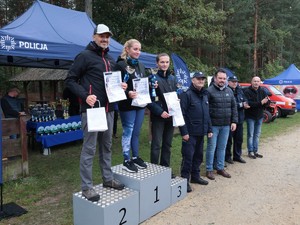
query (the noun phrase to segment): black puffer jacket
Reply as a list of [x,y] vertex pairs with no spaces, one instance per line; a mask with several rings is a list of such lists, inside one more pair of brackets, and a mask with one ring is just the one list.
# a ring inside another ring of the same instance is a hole
[[88,97],[90,90],[92,94],[96,95],[102,107],[106,107],[106,111],[113,111],[113,104],[108,104],[108,100],[105,88],[104,80],[104,76],[103,72],[113,71],[115,66],[115,62],[108,54],[108,49],[103,50],[101,47],[97,46],[95,42],[90,42],[84,51],[83,51],[77,55],[71,67],[65,80],[65,85],[77,96],[81,99],[81,112],[86,112],[86,109],[91,107],[86,103],[86,98]]
[[[119,57],[117,61],[117,65],[116,65],[115,69],[121,71],[122,77],[122,81],[124,81],[124,77],[126,73],[129,75],[129,78],[127,82],[126,82],[128,86],[125,92],[128,99],[118,102],[118,106],[120,111],[128,111],[132,110],[141,109],[141,107],[131,106],[132,100],[128,95],[129,91],[133,91],[133,85],[132,80],[136,78],[139,78],[146,77],[144,65],[140,62],[134,65],[135,64],[130,63],[130,61],[126,60],[123,59]],[[130,74],[126,71],[126,67],[129,66],[135,70],[132,74]]]
[[257,120],[263,118],[263,113],[264,107],[269,103],[267,103],[264,105],[261,104],[262,99],[263,99],[268,96],[267,95],[265,91],[260,87],[256,90],[251,87],[253,86],[250,86],[245,89],[244,88],[244,93],[248,101],[250,108],[245,110],[245,117],[248,118]]
[[227,87],[220,88],[215,84],[214,84],[207,88],[209,94],[208,95],[209,107],[210,111],[210,115],[213,127],[214,126],[226,126],[231,124],[232,123],[237,123],[238,121],[238,117],[236,104],[235,99],[233,93],[231,89]]
[[203,136],[212,131],[211,125],[211,121],[209,113],[208,93],[206,89],[197,90],[192,84],[189,89],[180,95],[180,103],[182,111],[183,116],[185,121],[185,125],[180,127],[179,128],[182,136],[189,134],[190,135],[199,136]]

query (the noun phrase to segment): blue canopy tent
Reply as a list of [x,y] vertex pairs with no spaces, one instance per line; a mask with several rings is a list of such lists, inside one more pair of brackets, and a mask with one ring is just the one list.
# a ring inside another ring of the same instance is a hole
[[[68,69],[77,54],[84,49],[92,38],[93,31],[96,26],[86,13],[72,10],[53,5],[37,0],[27,11],[11,23],[0,29],[1,44],[0,53],[0,65],[46,68],[53,68]],[[142,61],[146,67],[151,68],[156,67],[155,59],[156,55],[143,52],[140,57],[140,61]],[[110,53],[114,59],[118,58],[124,46],[111,38],[110,49]]]
[[298,68],[293,64],[291,64],[288,68],[278,75],[272,78],[264,80],[264,84],[269,84],[273,85],[277,88],[287,97],[293,98],[296,102],[297,104],[297,110],[299,110],[300,108],[300,72]]

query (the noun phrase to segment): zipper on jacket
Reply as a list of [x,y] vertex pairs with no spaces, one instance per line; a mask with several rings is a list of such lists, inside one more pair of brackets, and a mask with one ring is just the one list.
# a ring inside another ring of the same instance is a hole
[[[106,72],[109,72],[110,70],[110,62],[104,58],[106,57],[103,55],[105,54],[103,50],[102,52],[102,59],[105,65]],[[109,103],[108,101],[105,107],[106,112],[108,112],[108,107]]]

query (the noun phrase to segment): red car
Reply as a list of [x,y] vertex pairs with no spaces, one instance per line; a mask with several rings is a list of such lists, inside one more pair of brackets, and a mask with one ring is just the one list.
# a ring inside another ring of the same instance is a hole
[[[296,103],[294,100],[283,95],[277,88],[272,85],[266,84],[262,84],[259,86],[263,87],[269,97],[271,101],[275,103],[278,109],[278,117],[286,117],[287,115],[291,115],[295,114],[296,111],[297,113]],[[239,85],[243,88],[250,86],[250,83],[239,83]]]

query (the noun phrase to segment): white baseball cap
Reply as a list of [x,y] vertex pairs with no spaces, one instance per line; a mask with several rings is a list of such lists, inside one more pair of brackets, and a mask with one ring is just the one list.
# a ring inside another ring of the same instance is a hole
[[94,32],[94,34],[98,34],[109,33],[111,37],[113,35],[112,33],[106,25],[102,24],[98,24],[95,29]]

